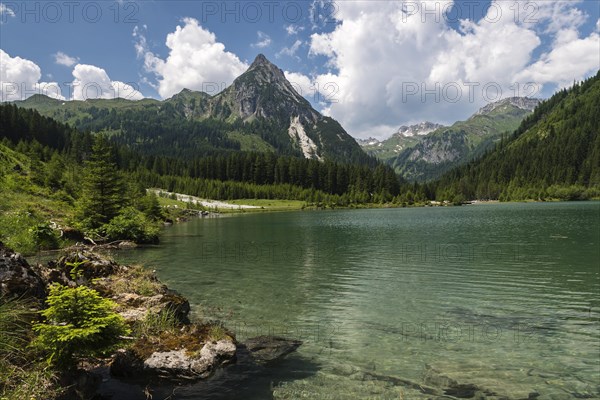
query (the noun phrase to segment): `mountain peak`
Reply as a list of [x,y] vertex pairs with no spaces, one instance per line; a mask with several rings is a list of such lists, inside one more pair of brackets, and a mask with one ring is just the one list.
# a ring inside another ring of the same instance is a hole
[[260,53],[256,56],[256,57],[252,65],[267,64],[271,64],[264,54]]
[[265,55],[261,53],[259,54],[258,54],[253,62],[250,67],[249,70],[253,69],[257,67],[266,67],[269,69],[280,70],[277,66],[267,59]]
[[507,106],[511,106],[527,111],[531,112],[539,105],[540,101],[539,99],[524,97],[510,97],[494,102],[490,103],[480,109],[475,115],[482,115],[487,114],[501,107]]
[[426,121],[418,124],[413,125],[409,126],[401,126],[398,130],[393,136],[406,137],[422,136],[427,135],[435,130],[443,127],[443,125],[437,124]]
[[236,81],[242,80],[243,81],[250,78],[262,82],[279,82],[286,81],[285,74],[281,69],[271,62],[262,54],[258,54],[254,61],[250,66],[246,72],[236,79]]
[[291,118],[301,116],[301,123],[314,122],[318,119],[319,115],[312,107],[308,101],[299,94],[291,83],[287,80],[283,71],[267,59],[263,54],[259,54],[247,71],[234,80],[233,84],[220,93],[215,107],[227,113],[231,112],[245,120],[257,117],[269,118],[280,115],[287,115]]

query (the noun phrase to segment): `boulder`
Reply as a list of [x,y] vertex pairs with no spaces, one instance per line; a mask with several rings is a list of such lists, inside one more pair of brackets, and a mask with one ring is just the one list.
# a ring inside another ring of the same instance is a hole
[[180,295],[176,292],[172,290],[168,290],[160,299],[157,306],[152,307],[150,311],[159,313],[167,310],[174,314],[177,321],[183,324],[189,324],[190,321],[188,317],[191,309],[189,302],[186,298]]
[[122,293],[111,298],[120,306],[119,313],[129,322],[133,322],[137,320],[143,320],[148,313],[155,314],[160,314],[167,311],[171,312],[179,324],[189,324],[189,319],[190,305],[187,299],[173,291],[168,290],[163,294],[159,294],[152,296],[143,296],[132,293]]
[[302,341],[296,340],[292,340],[279,337],[269,336],[260,336],[246,340],[242,345],[248,350],[255,361],[259,363],[268,363],[279,359],[293,352],[302,345]]
[[135,242],[129,241],[122,241],[118,244],[118,248],[123,249],[130,249],[137,248],[138,246]]
[[110,366],[110,374],[116,377],[127,378],[139,378],[143,373],[144,360],[139,357],[135,352],[130,349],[120,349],[113,354]]
[[56,269],[63,272],[70,278],[76,277],[77,284],[89,285],[93,279],[108,277],[123,271],[124,267],[120,266],[113,260],[92,252],[85,249],[78,249],[62,257],[58,261],[48,263],[49,269]]
[[212,375],[216,368],[221,367],[235,361],[236,351],[236,346],[231,340],[221,340],[206,343],[199,352],[191,352],[185,348],[168,351],[155,351],[148,357],[144,359],[131,350],[120,350],[114,356],[110,371],[113,376],[122,377],[157,376],[164,379],[175,380],[192,380],[205,379]]
[[44,298],[46,294],[44,282],[21,255],[6,247],[0,241],[0,297],[5,298],[27,297]]

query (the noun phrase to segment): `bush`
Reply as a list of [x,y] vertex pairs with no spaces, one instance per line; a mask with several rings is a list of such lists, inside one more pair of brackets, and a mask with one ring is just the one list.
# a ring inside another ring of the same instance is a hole
[[19,252],[26,254],[33,254],[42,249],[55,249],[59,247],[59,238],[53,229],[37,215],[33,212],[22,210],[14,212],[7,212],[0,214],[0,240],[4,242],[7,246]]
[[103,229],[108,240],[131,240],[137,243],[157,243],[159,230],[157,225],[148,219],[143,213],[132,207],[127,207],[121,213],[110,221]]
[[149,218],[154,221],[162,220],[164,218],[162,210],[159,203],[158,198],[155,194],[151,193],[137,199],[136,204],[137,209],[143,213]]
[[83,286],[71,288],[56,284],[52,284],[47,300],[48,308],[40,313],[46,318],[46,323],[39,323],[34,325],[33,330],[39,334],[34,341],[34,345],[44,351],[49,353],[48,362],[63,366],[70,366],[74,356],[90,356],[101,355],[113,349],[118,342],[121,335],[128,335],[130,331],[122,317],[115,312],[116,305],[113,301],[101,297],[96,291]]
[[55,249],[59,247],[59,239],[54,230],[50,226],[47,222],[45,222],[36,225],[30,229],[31,236],[37,248],[45,250]]
[[549,197],[565,201],[582,200],[586,199],[583,196],[586,189],[585,187],[575,185],[567,186],[554,185],[547,188],[547,192]]

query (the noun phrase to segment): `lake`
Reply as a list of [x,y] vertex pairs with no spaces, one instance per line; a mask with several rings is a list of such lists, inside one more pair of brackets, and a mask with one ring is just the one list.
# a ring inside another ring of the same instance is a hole
[[266,368],[231,367],[218,373],[212,382],[172,388],[155,389],[157,394],[173,393],[173,399],[432,399],[417,386],[437,388],[459,387],[467,390],[472,385],[507,398],[573,399],[600,398],[600,202],[484,204],[458,207],[322,211],[252,214],[200,219],[166,228],[159,246],[114,254],[119,261],[141,263],[156,271],[159,278],[188,298],[198,317],[219,320],[237,333],[238,340],[267,333],[304,340],[304,345],[283,361]]

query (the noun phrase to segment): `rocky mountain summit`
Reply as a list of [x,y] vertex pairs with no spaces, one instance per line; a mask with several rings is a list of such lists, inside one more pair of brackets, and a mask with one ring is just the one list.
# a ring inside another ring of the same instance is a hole
[[424,122],[409,126],[401,126],[390,138],[383,140],[372,138],[357,141],[367,153],[394,167],[397,172],[407,179],[421,181],[434,179],[450,169],[468,161],[490,149],[503,133],[509,133],[516,129],[522,120],[540,104],[540,100],[526,97],[512,97],[488,104],[480,109],[465,121],[459,121],[449,127],[430,122]]
[[135,148],[144,143],[144,151],[162,154],[173,149],[173,143],[186,142],[178,147],[198,156],[194,148],[212,153],[222,151],[265,151],[311,159],[373,165],[373,161],[337,121],[321,114],[300,94],[286,78],[284,72],[260,53],[247,70],[222,91],[214,96],[201,92],[186,89],[164,101],[149,99],[134,101],[123,99],[92,99],[84,101],[61,101],[41,95],[35,95],[24,101],[15,102],[19,107],[33,108],[42,114],[72,125],[81,130],[87,130],[95,132],[109,130],[115,132],[114,139]]
[[475,115],[486,115],[491,113],[499,109],[506,109],[510,107],[514,107],[523,110],[531,112],[539,105],[540,101],[539,99],[524,97],[511,97],[499,101],[490,103],[480,109]]
[[371,138],[363,140],[359,139],[357,141],[364,151],[380,159],[385,162],[389,162],[399,155],[403,151],[416,145],[422,138],[443,127],[443,125],[429,122],[423,122],[418,124],[407,126],[402,126],[388,138],[381,141],[375,138]]
[[398,130],[393,136],[413,137],[418,136],[423,136],[427,135],[435,130],[443,127],[443,125],[426,121],[421,123],[409,126],[401,126]]

